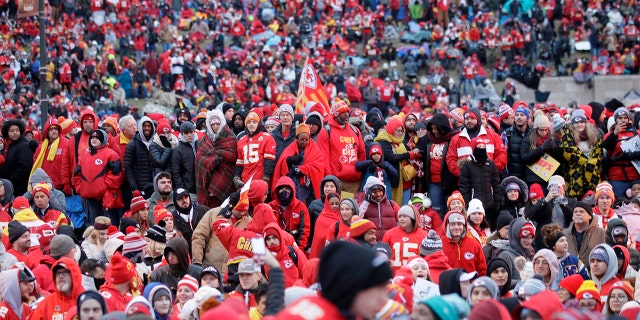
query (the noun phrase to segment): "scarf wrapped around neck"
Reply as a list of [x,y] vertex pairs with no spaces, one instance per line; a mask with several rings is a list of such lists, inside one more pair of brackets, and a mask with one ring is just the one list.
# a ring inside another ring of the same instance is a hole
[[[393,135],[388,133],[386,130],[381,130],[374,140],[376,142],[383,140],[391,143],[395,154],[403,154],[408,152],[403,142],[403,137],[398,138]],[[399,203],[402,202],[403,184],[403,180],[399,179],[398,185],[392,188],[392,196],[393,200]],[[400,171],[404,165],[408,164],[408,161],[404,160],[400,162],[398,170]]]
[[[47,154],[46,159],[48,161],[54,161],[58,149],[59,143],[61,138],[59,137],[50,143],[49,139],[44,139],[42,144],[41,151],[36,158],[33,166],[29,176],[30,178],[37,169],[42,167],[43,162],[45,157],[45,153]],[[48,151],[47,153],[47,149],[49,149]]]

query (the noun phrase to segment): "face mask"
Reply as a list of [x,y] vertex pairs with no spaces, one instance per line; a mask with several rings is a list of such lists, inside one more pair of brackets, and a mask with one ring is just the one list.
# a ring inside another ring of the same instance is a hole
[[94,283],[95,287],[99,290],[101,286],[105,283],[105,279],[100,279],[94,278]]
[[280,204],[286,206],[290,204],[291,202],[291,192],[289,191],[282,191],[278,193],[278,197]]
[[488,159],[487,153],[485,148],[475,148],[473,151],[473,155],[477,162],[483,163],[487,161]]

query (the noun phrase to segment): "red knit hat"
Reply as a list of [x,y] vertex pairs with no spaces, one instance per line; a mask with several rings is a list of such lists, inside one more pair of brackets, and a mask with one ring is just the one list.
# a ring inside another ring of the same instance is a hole
[[144,199],[141,194],[140,191],[136,190],[133,193],[133,198],[131,201],[130,210],[132,214],[135,213],[144,209],[148,209],[150,206],[147,200]]
[[612,188],[611,184],[606,181],[603,181],[596,186],[595,194],[595,198],[596,202],[602,195],[608,195],[614,202],[615,200],[615,195],[612,189]]
[[589,299],[594,299],[600,303],[601,302],[601,298],[600,293],[594,281],[592,280],[585,280],[581,285],[577,292],[576,296],[576,300]]
[[130,252],[142,251],[148,246],[147,242],[142,238],[138,232],[136,232],[135,227],[129,226],[126,230],[127,233],[124,239],[124,243],[122,253],[124,255]]
[[577,296],[577,292],[584,280],[580,274],[575,274],[564,278],[560,281],[559,286],[565,289],[570,292],[573,296]]
[[112,225],[108,227],[108,233],[109,239],[117,238],[123,241],[124,241],[125,236],[121,231],[120,233],[119,229],[115,226]]
[[389,120],[385,128],[386,132],[390,134],[391,135],[393,135],[396,130],[401,127],[403,127],[403,123],[401,118],[397,116],[394,116]]
[[336,117],[341,113],[350,111],[350,108],[348,104],[344,101],[340,99],[337,99],[331,106],[331,114],[335,117]]
[[116,252],[111,258],[109,267],[111,268],[111,277],[110,281],[114,284],[120,284],[130,282],[136,274],[136,269],[134,264],[130,261],[122,256],[122,253]]
[[471,140],[471,146],[472,150],[474,150],[480,145],[484,145],[486,149],[486,144],[489,143],[489,140],[484,137],[479,137],[481,136],[477,137],[476,137]]
[[32,194],[34,197],[37,192],[43,192],[49,199],[50,197],[50,188],[48,184],[44,183],[38,183],[32,190]]
[[527,222],[521,227],[519,235],[521,239],[523,236],[535,235],[535,228],[531,222]]
[[167,120],[162,120],[158,122],[157,131],[158,134],[165,133],[171,133],[171,127]]
[[620,289],[624,291],[627,295],[629,299],[629,300],[633,300],[634,296],[634,288],[626,281],[618,281],[613,284],[611,291],[614,289]]
[[154,207],[154,221],[157,223],[163,220],[168,217],[173,218],[172,214],[162,206],[160,205],[158,205]]
[[372,145],[369,151],[370,156],[376,154],[383,155],[381,147],[378,145]]
[[12,208],[16,209],[17,210],[21,210],[29,208],[30,206],[29,202],[27,198],[23,196],[20,196],[15,198],[12,204]]
[[357,238],[362,236],[368,231],[372,229],[376,230],[377,229],[374,223],[369,220],[365,219],[359,219],[357,220],[352,222],[350,228],[350,237],[353,238]]
[[178,283],[177,287],[178,289],[183,286],[185,286],[191,289],[194,293],[197,292],[199,287],[198,282],[194,277],[188,274],[186,274]]
[[544,194],[542,188],[539,183],[535,183],[531,185],[529,191],[529,199],[534,200],[538,199],[542,199],[544,196]]

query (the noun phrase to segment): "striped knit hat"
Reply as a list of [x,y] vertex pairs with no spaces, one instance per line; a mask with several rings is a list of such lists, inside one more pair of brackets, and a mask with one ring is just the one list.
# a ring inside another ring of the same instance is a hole
[[359,219],[357,220],[352,222],[351,225],[350,237],[353,238],[357,238],[362,236],[368,231],[372,229],[376,230],[376,227],[374,223],[369,220],[365,219]]
[[131,201],[130,210],[132,214],[142,210],[144,209],[148,209],[150,206],[148,201],[143,198],[140,192],[140,191],[137,190],[133,192],[133,198]]
[[108,227],[108,235],[109,239],[117,238],[124,241],[125,235],[121,232],[120,232],[116,226],[111,225],[111,226]]
[[595,194],[595,198],[596,202],[602,195],[607,195],[613,200],[611,201],[615,201],[615,195],[612,189],[612,188],[611,184],[605,181],[602,182],[596,186]]
[[192,276],[188,274],[186,274],[178,283],[177,287],[178,289],[183,286],[185,286],[191,289],[194,293],[197,292],[199,287],[198,280],[196,279]]
[[135,228],[131,226],[127,228],[127,234],[124,239],[123,251],[123,255],[127,256],[127,253],[131,253],[144,250],[148,244],[140,235],[140,234],[135,231]]

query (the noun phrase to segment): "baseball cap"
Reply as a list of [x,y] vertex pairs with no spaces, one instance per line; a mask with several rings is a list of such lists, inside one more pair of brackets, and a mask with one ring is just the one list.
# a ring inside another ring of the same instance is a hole
[[254,273],[261,272],[260,266],[252,259],[245,259],[240,262],[238,268],[238,272],[235,274],[250,273]]

